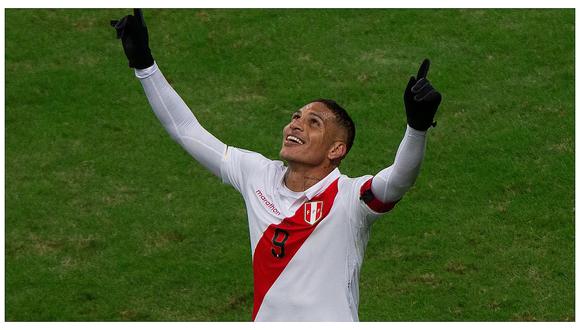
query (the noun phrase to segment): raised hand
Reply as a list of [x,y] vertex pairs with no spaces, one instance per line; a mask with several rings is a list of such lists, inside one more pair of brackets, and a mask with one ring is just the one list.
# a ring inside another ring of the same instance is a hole
[[433,121],[435,114],[442,99],[441,95],[431,84],[427,78],[430,63],[429,59],[425,59],[418,70],[417,77],[411,77],[407,85],[404,95],[404,100],[408,125],[413,128],[418,130],[425,131],[431,126],[437,125]]
[[116,29],[117,34],[117,38],[122,40],[123,48],[126,55],[129,61],[129,67],[140,69],[144,69],[152,66],[154,62],[148,42],[148,32],[141,9],[134,9],[134,15],[128,15],[119,20],[113,20],[109,23]]

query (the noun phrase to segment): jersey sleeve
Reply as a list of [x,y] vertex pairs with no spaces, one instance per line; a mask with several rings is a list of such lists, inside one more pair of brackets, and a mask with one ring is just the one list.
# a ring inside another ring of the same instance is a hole
[[258,153],[234,147],[228,146],[225,155],[224,160],[221,165],[221,177],[223,182],[231,185],[243,195],[243,189],[253,179],[265,172],[267,165],[273,161]]
[[354,200],[354,207],[355,217],[364,221],[365,223],[370,224],[380,216],[392,210],[400,199],[392,202],[383,202],[374,196],[371,188],[372,184],[373,176],[368,175],[356,179],[353,189],[352,195]]

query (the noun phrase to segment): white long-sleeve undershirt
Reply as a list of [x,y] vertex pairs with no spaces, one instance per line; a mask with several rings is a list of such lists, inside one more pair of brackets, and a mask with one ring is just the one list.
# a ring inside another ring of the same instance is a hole
[[406,132],[400,144],[393,164],[387,168],[380,171],[373,179],[371,187],[372,191],[376,198],[384,202],[392,202],[400,200],[406,192],[414,183],[419,173],[420,167],[424,154],[426,146],[426,131],[419,131],[407,126]]
[[[155,63],[152,67],[140,70],[135,70],[135,74],[140,80],[152,109],[159,120],[174,140],[178,143],[193,157],[216,176],[220,176],[220,169],[226,153],[227,146],[203,128],[185,103],[167,81]],[[384,202],[398,201],[413,184],[417,178],[424,153],[426,144],[426,132],[416,130],[408,126],[397,152],[393,165],[380,171],[373,179],[371,189],[376,198]]]
[[185,103],[167,81],[159,69],[156,63],[151,67],[141,70],[135,70],[135,74],[140,80],[150,104],[155,114],[164,127],[175,141],[179,143],[189,154],[215,175],[219,177],[221,164],[225,156],[227,146],[203,128]]

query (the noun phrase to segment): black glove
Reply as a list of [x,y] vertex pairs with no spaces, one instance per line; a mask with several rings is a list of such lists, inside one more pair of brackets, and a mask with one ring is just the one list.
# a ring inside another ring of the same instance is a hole
[[436,123],[433,122],[434,117],[442,98],[441,94],[436,90],[426,78],[430,62],[426,58],[421,65],[417,74],[417,78],[411,77],[406,88],[404,95],[404,102],[406,110],[407,120],[408,125],[413,128],[422,131],[426,131],[431,126],[435,127]]
[[129,61],[129,67],[140,69],[144,69],[149,67],[154,64],[154,61],[148,43],[148,33],[141,9],[134,9],[134,15],[128,15],[119,20],[113,20],[109,23],[116,29],[117,34],[117,38],[122,40],[123,48],[126,55]]

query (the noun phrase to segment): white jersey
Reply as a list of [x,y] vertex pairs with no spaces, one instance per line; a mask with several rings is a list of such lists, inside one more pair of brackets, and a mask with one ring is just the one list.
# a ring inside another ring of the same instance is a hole
[[384,203],[380,201],[398,201],[413,184],[418,174],[426,144],[426,132],[417,131],[408,126],[392,165],[382,170],[373,177],[347,178],[336,169],[325,178],[304,192],[291,192],[282,182],[286,169],[281,161],[271,161],[258,154],[227,146],[203,128],[190,110],[155,65],[142,70],[135,70],[155,114],[172,138],[205,167],[241,192],[247,208],[254,272],[254,320],[358,321],[358,278],[371,223],[380,213],[390,210],[396,202]]
[[358,321],[358,289],[359,275],[372,221],[382,213],[391,209],[396,203],[385,204],[376,199],[361,198],[361,194],[370,189],[372,176],[350,178],[341,174],[337,168],[322,180],[304,192],[297,193],[289,190],[282,181],[286,168],[281,161],[272,161],[257,153],[229,146],[221,170],[223,181],[235,187],[243,196],[247,210],[254,272],[254,310],[251,318],[256,321]]

